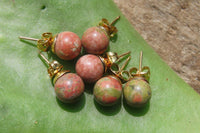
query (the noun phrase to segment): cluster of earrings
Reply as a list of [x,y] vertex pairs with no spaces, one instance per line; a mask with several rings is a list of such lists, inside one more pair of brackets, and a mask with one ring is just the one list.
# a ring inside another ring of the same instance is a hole
[[[129,52],[119,55],[114,52],[105,52],[109,44],[109,39],[114,36],[117,32],[117,28],[113,24],[121,17],[117,17],[110,25],[107,19],[102,19],[98,26],[87,29],[84,33],[81,40],[75,33],[67,31],[58,34],[54,36],[48,32],[42,34],[42,38],[38,39],[27,37],[21,36],[18,38],[28,40],[37,41],[37,46],[40,51],[39,53],[45,62],[49,65],[48,70],[49,75],[52,80],[57,98],[61,101],[65,103],[72,103],[77,101],[81,97],[84,92],[84,83],[93,83],[95,84],[93,89],[94,99],[100,104],[104,106],[111,106],[117,103],[121,98],[122,92],[123,90],[124,97],[129,105],[135,107],[140,107],[144,105],[148,102],[151,97],[151,90],[148,82],[150,74],[150,70],[148,66],[142,67],[142,53],[141,51],[139,69],[135,68],[132,68],[128,71],[123,70],[127,64],[130,59],[130,55],[126,60],[122,67],[120,69],[117,63],[120,59],[131,53]],[[63,66],[56,61],[49,62],[46,58],[41,52],[46,52],[50,50],[55,54],[61,59],[66,60],[71,60],[77,57],[80,54],[82,46],[88,54],[85,55],[79,58],[76,64],[75,69],[77,74],[72,73],[68,70],[63,70]],[[125,83],[124,89],[122,89],[122,83]],[[108,76],[102,77],[106,72]],[[124,75],[128,75],[126,79]]]
[[[139,70],[135,67],[132,68],[128,71],[123,70],[124,68],[127,64],[130,59],[130,56],[128,57],[122,67],[120,69],[116,62],[112,64],[110,68],[111,74],[111,75],[106,76],[98,80],[95,85],[93,91],[95,100],[100,104],[104,106],[110,106],[115,104],[119,101],[121,100],[122,91],[127,104],[133,107],[143,107],[150,100],[151,96],[151,89],[149,84],[150,68],[146,66],[142,67],[142,56],[143,54],[141,50],[140,57]],[[125,84],[123,90],[122,87],[122,83],[124,83]]]

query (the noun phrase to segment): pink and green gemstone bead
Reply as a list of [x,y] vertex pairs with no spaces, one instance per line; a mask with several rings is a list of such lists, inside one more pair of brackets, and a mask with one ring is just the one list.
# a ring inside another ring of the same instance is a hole
[[95,100],[100,104],[104,106],[110,106],[116,104],[121,98],[122,90],[122,86],[120,80],[113,76],[108,76],[104,77],[98,80],[95,85],[94,88],[93,92]]
[[133,107],[141,107],[143,106],[150,100],[151,96],[151,89],[149,83],[141,77],[136,77],[126,83],[124,87],[123,93],[126,101],[127,103],[128,104]]
[[85,55],[79,58],[79,60],[77,61],[75,69],[76,69],[76,73],[82,78],[84,82],[89,83],[93,83],[100,79],[103,76],[104,72],[104,66],[102,62],[98,56],[90,54],[86,54],[88,55]]
[[71,60],[75,58],[80,54],[82,45],[79,36],[72,32],[66,31],[64,32],[62,32],[57,35],[55,45],[54,51],[55,49],[55,54],[60,58],[64,60]]
[[57,98],[61,101],[65,103],[69,103],[76,102],[82,95],[84,91],[84,84],[82,80],[77,74],[71,73],[67,73],[65,74],[59,78],[57,80],[55,83],[54,87]]
[[106,51],[109,44],[109,39],[110,39],[107,33],[103,28],[99,27],[90,27],[92,28],[87,29],[84,33],[82,37],[81,42],[83,46],[87,53],[100,55],[101,54],[102,54]]

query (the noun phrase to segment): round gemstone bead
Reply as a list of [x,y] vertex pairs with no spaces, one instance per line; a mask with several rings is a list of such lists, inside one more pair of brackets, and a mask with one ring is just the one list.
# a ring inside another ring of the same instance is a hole
[[99,57],[95,55],[89,54],[87,55],[85,55],[80,58],[79,59],[76,64],[75,70],[76,68],[76,72],[85,82],[89,83],[92,83],[96,81],[101,78],[104,73],[104,66]]
[[82,80],[77,74],[71,73],[67,73],[63,75],[60,78],[59,77],[55,83],[54,88],[58,99],[65,103],[69,103],[77,101],[81,96],[83,94],[84,90],[84,84]]
[[99,54],[97,55],[104,53],[106,50],[109,44],[109,37],[105,30],[99,27],[92,27],[88,29],[84,32],[84,33],[81,40],[83,46],[87,53],[94,54]]
[[141,107],[143,106],[150,100],[151,96],[151,89],[148,82],[145,80],[141,78],[135,77],[137,78],[134,78],[126,83],[124,87],[123,94],[124,92],[124,96],[127,102],[130,106],[137,107]]
[[104,106],[110,106],[115,104],[120,100],[122,92],[122,86],[120,80],[113,76],[108,76],[104,77],[98,80],[95,85],[94,88],[93,92],[95,100],[100,104]]
[[56,55],[60,58],[64,60],[71,60],[78,56],[80,54],[81,50],[81,42],[80,38],[76,34],[72,32],[66,31],[67,32],[62,32],[57,35],[55,44],[54,49]]

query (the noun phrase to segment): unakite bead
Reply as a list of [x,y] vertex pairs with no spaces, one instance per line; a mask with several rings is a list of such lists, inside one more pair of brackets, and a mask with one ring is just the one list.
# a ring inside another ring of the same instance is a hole
[[150,100],[151,96],[151,89],[149,83],[141,77],[134,77],[133,79],[129,81],[125,84],[123,92],[125,99],[130,106],[137,107],[141,107],[143,106]]
[[104,77],[98,80],[95,85],[94,88],[93,92],[95,100],[100,104],[104,106],[108,106],[116,104],[120,99],[121,98],[122,90],[122,86],[120,81],[117,77],[113,76],[108,76]]
[[84,84],[82,80],[77,74],[71,73],[67,73],[65,74],[60,77],[59,77],[55,83],[54,87],[56,95],[58,99],[65,103],[69,103],[77,101],[81,96],[83,94],[84,90]]

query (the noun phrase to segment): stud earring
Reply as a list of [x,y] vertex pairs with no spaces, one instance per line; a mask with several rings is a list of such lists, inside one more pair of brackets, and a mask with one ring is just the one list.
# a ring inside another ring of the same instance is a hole
[[112,64],[124,56],[130,53],[131,52],[128,52],[118,56],[118,54],[114,52],[108,52],[102,56],[98,56],[90,54],[85,55],[80,58],[79,59],[76,64],[76,68],[75,66],[76,72],[83,80],[84,81],[88,83],[93,83],[95,82],[102,77],[105,72],[109,69]]
[[50,78],[51,78],[54,85],[54,88],[57,98],[61,101],[65,103],[71,103],[75,102],[80,98],[84,91],[84,84],[82,80],[78,75],[73,73],[69,73],[69,70],[62,70],[63,66],[56,61],[49,62],[41,52],[40,51],[40,55],[49,66],[48,71]]
[[125,84],[123,92],[125,99],[127,103],[128,104],[133,107],[141,107],[143,106],[150,100],[151,96],[151,89],[149,83],[150,71],[149,67],[146,66],[142,67],[142,56],[143,54],[141,50],[140,57],[139,70],[136,68],[135,67],[131,68],[129,72],[131,76],[130,80]]
[[[127,64],[131,57],[130,55],[126,60],[122,67],[120,69],[119,66],[115,63],[114,62],[110,69],[112,73],[112,75],[109,75],[102,78],[97,81],[94,87],[93,91],[94,99],[100,104],[104,106],[111,106],[115,104],[119,101],[120,101],[122,92],[122,85],[121,80],[124,80],[123,75],[123,70],[124,68]],[[115,67],[115,69],[111,68],[114,67]]]
[[38,49],[45,52],[49,50],[51,47],[51,51],[55,54],[60,58],[64,60],[71,60],[78,56],[79,55],[81,51],[81,47],[82,47],[80,38],[76,34],[72,32],[66,31],[67,32],[62,32],[54,36],[53,37],[52,33],[48,32],[42,34],[42,38],[41,39],[37,39],[33,38],[20,36],[19,38],[22,39],[28,40],[37,41],[37,45]]
[[117,32],[117,28],[112,25],[121,17],[119,15],[111,24],[109,24],[108,20],[103,18],[102,20],[97,27],[92,27],[86,30],[83,35],[81,41],[83,46],[87,53],[91,54],[95,54],[99,55],[104,53],[106,50],[109,44],[110,37],[113,37]]

